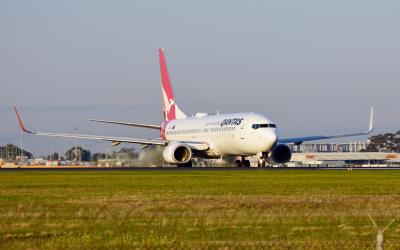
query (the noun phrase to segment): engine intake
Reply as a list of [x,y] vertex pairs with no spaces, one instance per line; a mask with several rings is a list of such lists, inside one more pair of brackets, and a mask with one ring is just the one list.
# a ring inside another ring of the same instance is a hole
[[192,152],[189,146],[185,144],[170,144],[164,149],[163,153],[163,157],[166,162],[173,164],[181,164],[186,163],[190,161],[192,157]]
[[273,149],[271,153],[271,157],[267,159],[268,162],[274,164],[283,164],[289,162],[291,158],[292,154],[290,149],[287,145],[281,144],[277,144]]

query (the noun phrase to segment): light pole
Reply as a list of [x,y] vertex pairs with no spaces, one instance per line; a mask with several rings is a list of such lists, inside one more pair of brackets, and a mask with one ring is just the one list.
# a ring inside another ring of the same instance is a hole
[[[75,138],[75,156],[74,158],[75,162],[78,162],[78,158],[79,160],[78,155],[77,146],[78,142],[77,138]],[[75,129],[77,135],[78,133],[78,127],[73,128]]]
[[20,132],[20,156],[22,160],[23,148],[23,144],[22,139],[23,141],[23,134],[21,129]]

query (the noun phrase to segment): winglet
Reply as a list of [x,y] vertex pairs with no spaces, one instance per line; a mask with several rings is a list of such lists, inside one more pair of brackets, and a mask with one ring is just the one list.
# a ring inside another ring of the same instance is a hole
[[22,131],[28,133],[32,133],[32,131],[27,130],[24,125],[20,116],[15,106],[13,107],[17,117],[19,124],[20,127]]
[[374,108],[372,105],[371,107],[369,121],[369,127],[367,132],[370,133],[373,131],[373,118]]

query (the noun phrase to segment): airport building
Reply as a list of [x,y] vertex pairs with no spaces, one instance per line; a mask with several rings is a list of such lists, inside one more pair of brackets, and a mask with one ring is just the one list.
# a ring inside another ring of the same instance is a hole
[[361,167],[376,166],[400,166],[400,153],[380,152],[365,152],[370,141],[354,141],[356,142],[342,143],[310,143],[298,145],[289,145],[293,153],[291,160],[287,165],[292,167],[299,166],[336,167],[357,166]]
[[322,152],[309,152],[307,153],[293,153],[291,161],[288,164],[288,166],[293,167],[298,166],[321,167],[368,167],[391,166],[400,166],[400,153],[370,152],[332,152],[328,153]]
[[368,145],[369,141],[354,141],[356,142],[342,143],[306,143],[298,145],[294,145],[294,144],[289,145],[290,148],[293,153],[308,152],[361,152],[366,150]]

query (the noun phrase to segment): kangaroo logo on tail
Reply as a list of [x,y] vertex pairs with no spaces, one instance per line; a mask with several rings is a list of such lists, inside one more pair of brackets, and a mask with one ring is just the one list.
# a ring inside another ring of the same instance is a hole
[[176,102],[172,87],[168,72],[165,58],[164,54],[164,50],[161,48],[159,51],[160,70],[161,74],[162,92],[163,103],[164,113],[164,120],[167,121],[178,119],[186,118],[187,117],[179,108],[176,103]]

